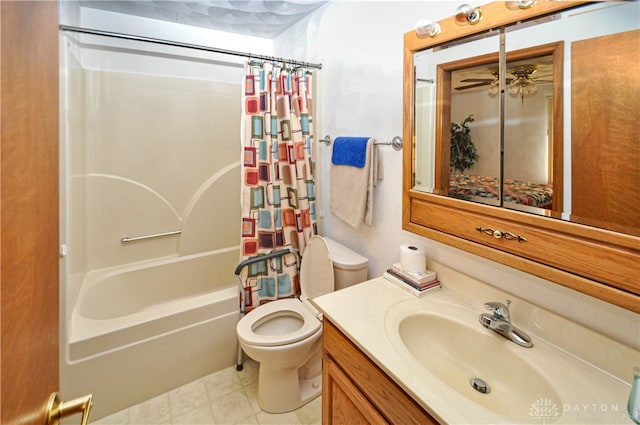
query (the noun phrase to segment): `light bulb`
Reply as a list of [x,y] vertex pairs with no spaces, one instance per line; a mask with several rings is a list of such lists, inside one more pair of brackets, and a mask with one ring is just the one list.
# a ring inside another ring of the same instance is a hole
[[457,8],[455,12],[455,18],[458,23],[468,23],[472,25],[478,23],[482,18],[482,12],[479,7],[474,8],[468,4],[463,4]]
[[515,1],[506,1],[505,4],[508,9],[516,10],[519,9],[526,9],[530,8],[536,4],[536,0],[519,0]]
[[455,14],[455,18],[458,23],[465,23],[467,22],[467,18],[469,14],[473,9],[471,5],[467,4],[463,4],[456,8]]
[[441,33],[441,30],[440,24],[424,20],[421,20],[416,23],[415,30],[418,37],[434,37]]
[[537,86],[536,84],[528,83],[522,86],[522,93],[526,95],[528,95],[533,94],[537,92]]

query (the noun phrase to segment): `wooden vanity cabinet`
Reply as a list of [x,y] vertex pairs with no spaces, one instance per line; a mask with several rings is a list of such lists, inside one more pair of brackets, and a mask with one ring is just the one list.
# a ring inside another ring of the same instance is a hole
[[420,425],[439,424],[427,412],[410,397],[339,330],[335,325],[325,318],[323,322],[323,364],[322,419],[323,425],[397,424],[413,424]]

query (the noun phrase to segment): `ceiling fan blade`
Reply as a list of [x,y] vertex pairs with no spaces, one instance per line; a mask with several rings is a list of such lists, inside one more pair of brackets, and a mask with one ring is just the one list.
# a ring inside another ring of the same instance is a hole
[[468,79],[460,80],[460,82],[490,82],[494,80],[492,79],[488,79],[474,78],[470,78]]
[[455,90],[464,90],[472,88],[485,86],[490,84],[490,80],[486,82],[478,83],[470,85],[457,87],[456,86]]

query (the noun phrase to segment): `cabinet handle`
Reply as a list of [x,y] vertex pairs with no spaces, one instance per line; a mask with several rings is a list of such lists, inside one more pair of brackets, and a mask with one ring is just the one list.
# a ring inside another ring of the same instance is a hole
[[487,228],[480,226],[476,228],[476,230],[487,235],[492,236],[497,239],[513,240],[517,240],[519,242],[526,242],[527,240],[526,238],[520,235],[517,235],[513,233],[490,228]]
[[90,411],[93,403],[92,394],[66,402],[62,401],[58,393],[52,393],[47,406],[46,419],[45,425],[59,425],[62,419],[79,413],[82,413],[81,425],[87,425]]

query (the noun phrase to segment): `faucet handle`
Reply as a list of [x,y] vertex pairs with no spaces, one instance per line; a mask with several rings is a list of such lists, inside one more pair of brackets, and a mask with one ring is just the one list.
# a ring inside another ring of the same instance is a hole
[[488,310],[494,311],[493,312],[494,317],[508,321],[510,320],[510,316],[509,307],[511,303],[511,300],[506,300],[506,305],[499,302],[488,302],[484,304],[485,308]]

